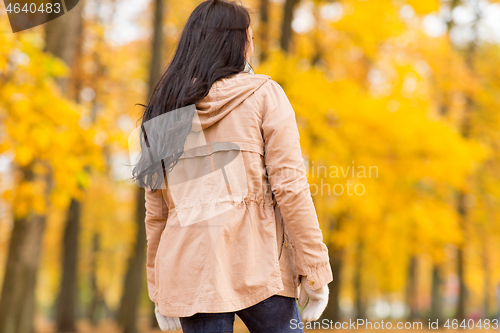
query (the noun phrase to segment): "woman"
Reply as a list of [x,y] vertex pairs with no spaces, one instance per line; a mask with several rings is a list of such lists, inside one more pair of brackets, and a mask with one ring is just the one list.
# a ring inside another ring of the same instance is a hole
[[142,119],[141,146],[143,150],[133,173],[138,184],[146,188],[147,274],[149,296],[156,306],[156,314],[161,330],[182,328],[184,332],[232,332],[235,313],[242,319],[251,332],[302,332],[298,327],[301,320],[296,299],[302,307],[309,301],[302,314],[304,320],[318,320],[328,301],[328,283],[333,280],[327,249],[323,241],[308,185],[299,142],[299,135],[293,109],[280,85],[266,75],[254,74],[249,64],[254,48],[249,12],[241,5],[223,0],[209,0],[200,4],[191,14],[182,33],[174,58],[155,88]]

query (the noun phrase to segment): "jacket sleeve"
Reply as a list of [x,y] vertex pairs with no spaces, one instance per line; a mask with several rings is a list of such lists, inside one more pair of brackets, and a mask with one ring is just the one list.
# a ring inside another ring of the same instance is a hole
[[323,241],[323,237],[311,195],[301,151],[299,134],[294,111],[281,85],[270,79],[262,88],[261,105],[263,110],[262,127],[264,142],[264,155],[266,168],[269,181],[278,204],[285,224],[290,233],[290,242],[296,253],[295,258],[298,275],[306,276],[309,287],[314,290],[318,289],[334,280],[329,261],[328,250]]
[[153,193],[150,189],[145,189],[145,205],[146,209],[145,224],[147,242],[146,255],[146,261],[147,279],[148,293],[151,300],[156,303],[157,301],[157,290],[155,280],[155,260],[162,233],[166,225],[168,214],[168,209],[163,198],[162,190],[158,189]]

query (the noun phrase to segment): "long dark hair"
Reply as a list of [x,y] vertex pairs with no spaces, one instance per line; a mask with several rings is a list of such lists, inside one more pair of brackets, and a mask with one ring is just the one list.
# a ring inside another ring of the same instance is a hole
[[[132,171],[133,178],[140,187],[155,189],[160,188],[167,174],[176,164],[183,151],[183,146],[186,139],[191,130],[191,124],[195,110],[186,108],[178,112],[182,108],[193,104],[207,96],[214,82],[232,76],[243,71],[246,63],[245,53],[249,44],[247,32],[250,25],[250,13],[245,7],[234,2],[223,0],[207,0],[198,5],[191,14],[184,28],[172,61],[157,83],[142,117],[140,138],[141,154],[137,164]],[[176,144],[161,144],[166,139],[161,136],[165,129],[156,132],[148,129],[146,135],[145,123],[157,117],[177,109],[173,118],[177,122],[170,134],[169,138],[175,138]],[[152,147],[153,141],[156,145],[154,153],[159,158],[151,158],[145,151]]]

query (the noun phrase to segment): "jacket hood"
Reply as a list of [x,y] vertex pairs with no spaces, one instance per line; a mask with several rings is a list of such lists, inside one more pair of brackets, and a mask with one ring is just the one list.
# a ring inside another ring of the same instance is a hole
[[233,76],[215,82],[212,86],[208,95],[196,103],[196,107],[200,122],[199,130],[205,129],[213,125],[224,117],[249,97],[264,84],[272,78],[268,75],[256,74],[242,72]]

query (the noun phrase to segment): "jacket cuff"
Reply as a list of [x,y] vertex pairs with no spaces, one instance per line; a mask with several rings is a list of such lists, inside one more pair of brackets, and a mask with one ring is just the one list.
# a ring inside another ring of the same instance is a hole
[[154,303],[156,304],[158,301],[157,297],[158,293],[155,289],[151,288],[148,288],[148,292],[150,300]]
[[306,277],[309,289],[315,290],[319,289],[333,281],[333,274],[331,268],[330,263],[328,263],[314,270],[309,271]]

